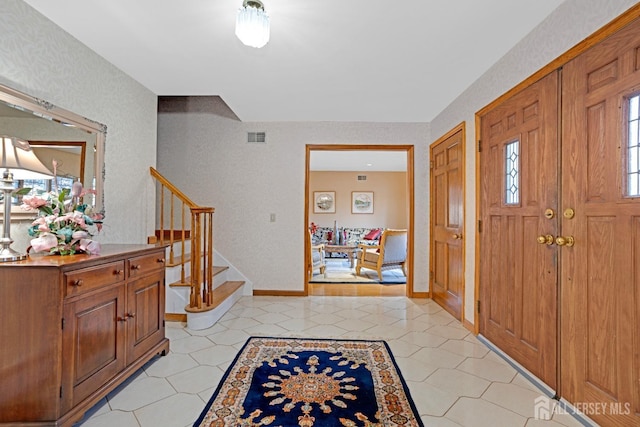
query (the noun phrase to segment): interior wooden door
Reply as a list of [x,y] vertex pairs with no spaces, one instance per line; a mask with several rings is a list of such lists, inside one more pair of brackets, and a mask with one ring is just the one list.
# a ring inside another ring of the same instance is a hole
[[604,425],[627,426],[640,424],[640,222],[639,140],[640,66],[640,22],[635,22],[589,50],[567,64],[563,70],[562,188],[562,209],[572,209],[562,219],[562,236],[565,240],[560,252],[562,265],[561,280],[561,367],[561,393],[568,401],[603,405],[586,414]]
[[430,287],[433,299],[455,317],[461,321],[461,314],[463,295],[463,211],[463,169],[464,165],[463,146],[463,130],[460,126],[451,134],[434,143],[430,150],[431,168],[431,216]]
[[557,230],[558,164],[558,73],[554,72],[498,105],[481,117],[481,133],[480,172],[481,176],[480,285],[480,332],[491,341],[552,388],[557,387],[557,247],[552,243]]

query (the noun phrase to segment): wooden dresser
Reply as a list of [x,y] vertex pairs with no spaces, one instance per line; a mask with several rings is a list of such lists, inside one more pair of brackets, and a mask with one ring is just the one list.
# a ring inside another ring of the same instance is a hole
[[165,248],[147,245],[103,245],[100,255],[43,256],[34,254],[24,261],[0,263],[0,425],[25,426],[70,426],[81,418],[86,411],[157,354],[168,354],[169,342],[165,335],[164,319],[165,305]]

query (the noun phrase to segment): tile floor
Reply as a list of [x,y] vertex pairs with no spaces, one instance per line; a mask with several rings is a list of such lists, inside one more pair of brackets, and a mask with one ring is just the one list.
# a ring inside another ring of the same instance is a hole
[[557,427],[582,425],[567,414],[555,414],[550,421],[534,420],[534,400],[542,394],[534,385],[465,329],[451,316],[431,300],[396,297],[243,297],[217,324],[206,330],[192,331],[180,323],[168,323],[166,331],[171,342],[169,355],[152,360],[128,381],[96,405],[76,427],[190,427],[205,406],[226,369],[249,336],[287,336],[335,338],[384,339],[389,343],[425,426]]

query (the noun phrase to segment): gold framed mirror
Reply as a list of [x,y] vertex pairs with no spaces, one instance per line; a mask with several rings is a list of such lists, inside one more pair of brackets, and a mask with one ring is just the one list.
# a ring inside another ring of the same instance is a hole
[[[89,202],[94,205],[95,210],[104,214],[104,153],[107,131],[106,126],[56,106],[47,101],[36,98],[0,84],[0,134],[19,138],[28,141],[40,159],[49,169],[53,170],[51,165],[52,155],[64,168],[64,173],[82,182],[84,188],[96,190],[95,198]],[[57,150],[57,154],[52,154],[53,150]]]

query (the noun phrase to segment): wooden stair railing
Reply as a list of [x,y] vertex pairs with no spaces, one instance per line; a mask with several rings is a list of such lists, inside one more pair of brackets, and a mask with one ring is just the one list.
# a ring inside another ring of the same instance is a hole
[[[207,311],[213,308],[213,218],[214,208],[199,206],[192,201],[154,168],[150,167],[151,176],[156,179],[159,189],[160,202],[159,229],[156,234],[159,244],[169,244],[169,259],[168,266],[181,266],[180,276],[181,282],[190,286],[190,294],[189,303],[184,310],[188,312],[196,312]],[[175,243],[180,245],[180,254],[177,260],[174,251]],[[190,276],[186,276],[185,264],[191,260]],[[176,200],[180,205],[180,213],[176,215]],[[186,252],[187,240],[190,245],[190,253]],[[179,215],[180,221],[179,226],[175,223]],[[165,199],[165,193],[168,193],[168,200]],[[188,208],[190,215],[185,214]]]

